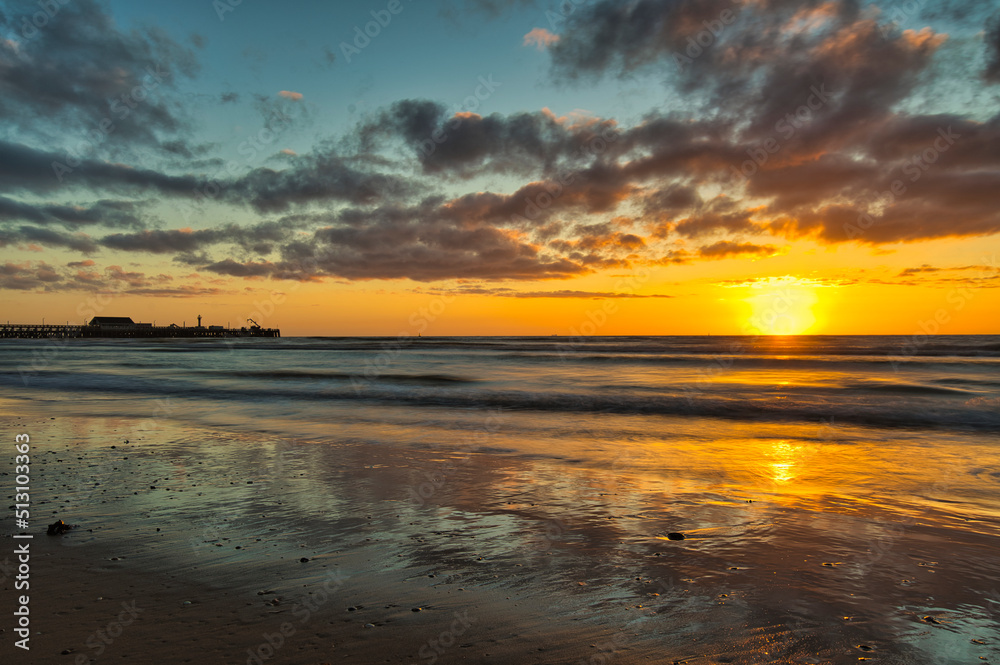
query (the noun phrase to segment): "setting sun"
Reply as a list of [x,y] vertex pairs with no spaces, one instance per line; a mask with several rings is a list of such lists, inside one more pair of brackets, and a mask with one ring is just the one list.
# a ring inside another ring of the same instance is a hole
[[742,324],[747,333],[770,335],[796,335],[808,333],[818,323],[814,307],[820,302],[817,293],[820,288],[831,288],[839,285],[826,283],[821,283],[816,280],[787,276],[762,278],[742,282],[722,284],[726,287],[747,290],[747,296],[741,300],[750,306],[750,313]]

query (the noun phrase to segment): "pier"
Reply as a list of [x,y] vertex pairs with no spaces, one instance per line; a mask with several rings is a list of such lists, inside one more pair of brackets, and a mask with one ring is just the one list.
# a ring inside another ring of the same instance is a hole
[[0,339],[5,338],[33,339],[56,338],[66,339],[75,338],[209,338],[232,337],[257,337],[276,338],[280,337],[280,329],[263,328],[251,320],[247,320],[252,326],[239,328],[226,328],[222,326],[201,326],[199,317],[199,325],[194,327],[180,326],[173,324],[166,326],[156,326],[146,323],[134,323],[130,317],[94,317],[87,325],[15,324],[0,324]]

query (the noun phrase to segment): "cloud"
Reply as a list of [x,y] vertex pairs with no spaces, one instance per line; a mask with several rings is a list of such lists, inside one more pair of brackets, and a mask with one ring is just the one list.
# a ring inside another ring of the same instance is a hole
[[[226,259],[221,261],[202,266],[200,269],[215,273],[237,277],[263,277],[275,275],[280,271],[279,267],[270,262],[255,262],[249,261],[244,263],[240,263],[230,259]],[[309,275],[303,275],[304,279]]]
[[729,241],[720,241],[711,245],[705,246],[698,249],[698,255],[704,258],[716,259],[720,259],[743,256],[751,256],[761,258],[772,256],[779,252],[775,246],[769,245],[758,245],[751,243],[741,243]]
[[997,266],[981,265],[971,265],[951,267],[936,267],[929,264],[924,264],[920,266],[905,269],[898,274],[895,279],[874,279],[869,281],[873,283],[914,286],[929,286],[942,288],[958,286],[972,286],[978,288],[1000,288],[1000,270]]
[[584,299],[636,299],[659,298],[672,298],[675,296],[663,294],[645,294],[610,292],[569,290],[543,291],[517,291],[513,289],[504,288],[467,287],[448,291],[449,294],[472,295],[483,295],[500,297],[521,298]]
[[49,290],[63,279],[54,269],[43,261],[38,262],[26,262],[22,264],[16,264],[9,262],[0,265],[0,289],[25,291],[38,289]]
[[539,51],[543,51],[547,48],[559,41],[559,36],[550,32],[546,29],[536,27],[523,36],[523,46],[536,46]]
[[200,229],[145,230],[134,233],[123,233],[107,235],[100,239],[100,245],[114,250],[132,252],[189,254],[218,245],[234,245],[249,253],[264,255],[273,251],[277,243],[289,241],[301,227],[308,222],[308,217],[288,216],[276,221],[264,222],[249,226],[230,224],[212,228]]
[[910,276],[915,274],[939,272],[942,269],[931,266],[929,264],[925,264],[919,267],[904,269],[900,274],[900,276]]
[[[21,117],[0,143],[0,241],[13,248],[60,247],[87,254],[98,251],[156,254],[216,275],[273,279],[562,280],[614,267],[655,264],[668,266],[726,258],[755,259],[781,253],[785,240],[881,245],[949,237],[984,237],[1000,232],[1000,115],[984,106],[943,113],[938,78],[959,53],[982,48],[959,33],[952,39],[938,29],[902,30],[873,8],[848,0],[600,0],[576,7],[548,30],[536,27],[524,41],[545,51],[556,85],[590,85],[601,76],[654,76],[684,102],[612,119],[581,111],[493,113],[421,99],[405,99],[366,114],[354,131],[320,140],[297,156],[283,138],[233,172],[208,163],[213,148],[184,139],[181,106],[166,83],[152,99],[169,113],[145,124],[156,140],[154,161],[88,153],[66,173],[53,173],[52,163],[66,160],[62,150],[44,141],[27,108],[38,118],[81,115],[101,88],[86,62],[75,62],[67,41],[49,53],[25,53],[36,46],[15,39],[0,46],[0,84],[12,92],[0,101]],[[107,27],[114,48],[125,49],[125,80],[133,81],[158,52],[176,48],[150,31],[124,34],[84,0],[85,27]],[[300,92],[243,96],[275,136],[314,120]],[[81,76],[81,98],[55,103],[51,117],[29,93],[49,84],[32,79],[38,60],[71,62]],[[182,200],[195,229],[160,229],[144,206]],[[985,34],[987,78],[1000,69],[1000,25],[989,21]],[[524,297],[579,297],[599,291],[525,291]],[[521,2],[482,0],[480,9],[501,12]],[[89,34],[79,38],[85,54],[98,47]],[[217,92],[221,105],[240,101],[236,93]],[[914,272],[898,279],[929,279],[934,275]],[[236,215],[251,220],[239,226],[225,221]],[[105,53],[94,58],[110,66]]]
[[997,13],[988,24],[984,33],[984,39],[986,47],[986,53],[987,63],[983,75],[986,80],[992,83],[1000,83],[1000,13]]
[[518,113],[507,116],[496,114],[484,117],[473,113],[448,113],[444,106],[431,101],[410,99],[397,102],[371,122],[363,124],[359,130],[363,149],[374,149],[385,139],[399,138],[408,146],[427,173],[446,175],[454,173],[470,176],[480,173],[510,173],[522,175],[554,172],[561,163],[574,169],[592,162],[609,151],[609,142],[613,143],[617,138],[614,121],[594,119],[590,123],[571,125],[549,112]]
[[31,204],[0,196],[0,224],[10,221],[26,221],[44,225],[59,224],[68,229],[90,225],[100,225],[105,227],[142,228],[146,223],[139,213],[144,204],[118,200],[101,200],[87,206],[49,203],[45,204]]
[[122,193],[154,191],[162,195],[192,199],[204,198],[210,191],[218,201],[249,205],[260,211],[283,211],[293,206],[334,201],[369,203],[410,193],[413,187],[401,177],[359,170],[351,166],[332,148],[320,146],[313,152],[300,157],[291,168],[279,171],[259,166],[240,177],[230,177],[226,171],[221,171],[221,177],[191,174],[174,174],[87,158],[68,171],[54,171],[53,163],[62,163],[63,155],[41,151],[24,145],[0,141],[0,191],[23,191],[38,194],[48,194],[65,186],[86,187],[92,190]]
[[628,71],[644,66],[677,52],[684,53],[687,37],[693,37],[704,28],[703,21],[718,21],[723,11],[739,10],[741,3],[728,0],[701,0],[697,2],[663,2],[659,0],[640,0],[624,3],[613,0],[600,0],[592,4],[577,7],[566,17],[560,41],[550,49],[555,64],[560,73],[575,78],[583,75],[600,73],[612,69]]
[[98,246],[89,235],[81,233],[67,233],[45,228],[24,225],[16,228],[6,227],[0,229],[0,247],[30,243],[50,247],[61,247],[77,251],[86,254],[90,254],[98,251]]
[[[27,0],[14,0],[6,4],[7,14],[0,13],[0,32],[14,35],[14,41],[0,42],[0,113],[8,126],[49,139],[53,131],[60,132],[67,141],[98,129],[104,121],[112,123],[101,142],[123,146],[159,147],[161,134],[177,134],[189,127],[180,105],[170,100],[167,93],[175,88],[179,77],[192,77],[200,67],[194,52],[172,40],[163,30],[152,28],[123,31],[95,0],[84,0],[58,4],[58,10],[40,30],[27,18],[37,14],[40,4]],[[91,144],[94,152],[102,148],[97,144]]]
[[150,275],[142,272],[125,270],[121,266],[109,265],[102,270],[97,268],[92,260],[69,263],[68,267],[76,270],[58,269],[43,261],[27,261],[19,264],[8,262],[0,265],[0,289],[28,291],[59,292],[83,291],[93,293],[112,293],[122,295],[136,295],[166,297],[190,297],[225,294],[225,289],[194,284],[171,285],[175,278],[167,274]]
[[592,272],[592,268],[564,257],[540,244],[531,241],[524,232],[494,226],[470,217],[464,218],[445,201],[428,201],[412,207],[386,206],[373,209],[351,208],[330,217],[330,225],[316,229],[310,236],[297,236],[282,243],[276,250],[278,258],[265,260],[217,260],[199,267],[203,270],[233,276],[268,276],[284,279],[312,279],[330,277],[364,280],[371,279],[408,279],[418,281],[457,279],[523,280],[562,279]]

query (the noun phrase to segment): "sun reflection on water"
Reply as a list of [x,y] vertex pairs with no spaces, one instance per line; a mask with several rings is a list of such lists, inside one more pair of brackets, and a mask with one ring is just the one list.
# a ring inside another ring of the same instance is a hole
[[798,475],[796,467],[799,460],[801,446],[792,445],[785,441],[778,441],[773,444],[768,456],[772,459],[769,465],[771,471],[770,476],[775,483],[787,483],[793,481]]

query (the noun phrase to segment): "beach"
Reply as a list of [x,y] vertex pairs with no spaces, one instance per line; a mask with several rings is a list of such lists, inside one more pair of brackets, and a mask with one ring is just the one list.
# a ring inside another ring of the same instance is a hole
[[[93,343],[61,352],[22,383],[24,360],[45,341],[5,342],[0,396],[13,468],[15,434],[31,436],[31,651],[26,662],[415,663],[844,663],[867,659],[884,663],[994,662],[1000,655],[1000,475],[997,447],[996,338],[979,337],[888,357],[898,340],[822,340],[805,347],[750,345],[734,354],[730,340],[640,339],[583,341],[448,339],[393,348],[387,341],[286,339],[231,347],[215,342]],[[3,557],[11,557],[18,529],[6,520]],[[60,518],[75,527],[63,536],[46,536],[45,527]],[[1,583],[5,607],[14,605],[14,577]]]

